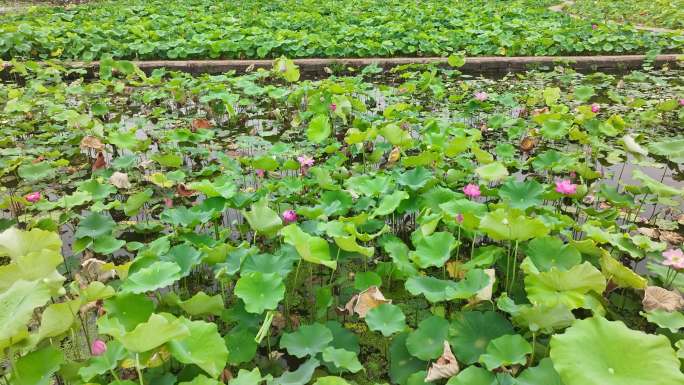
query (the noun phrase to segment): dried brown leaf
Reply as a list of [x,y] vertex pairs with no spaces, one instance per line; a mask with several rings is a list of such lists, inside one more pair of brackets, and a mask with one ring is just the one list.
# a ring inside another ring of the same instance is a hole
[[669,290],[655,286],[648,286],[645,290],[645,292],[642,304],[645,311],[659,310],[664,310],[669,312],[678,311],[684,308],[684,298],[676,291]]
[[444,340],[443,354],[439,357],[437,361],[433,363],[428,370],[425,382],[429,382],[437,380],[451,377],[459,373],[459,365],[452,351],[448,342]]

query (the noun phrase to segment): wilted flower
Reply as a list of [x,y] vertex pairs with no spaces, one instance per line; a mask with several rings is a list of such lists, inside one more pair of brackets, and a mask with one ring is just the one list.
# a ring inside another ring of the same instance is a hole
[[329,107],[332,112],[335,112],[337,108],[337,105],[335,103],[331,103]]
[[595,103],[591,105],[591,110],[593,113],[597,113],[599,112],[601,108],[599,104]]
[[285,222],[288,223],[296,222],[297,220],[297,215],[295,211],[293,210],[285,210],[287,211],[283,212],[282,216]]
[[564,179],[563,180],[559,180],[555,182],[556,186],[556,191],[559,193],[566,195],[570,195],[575,194],[577,189],[577,185],[572,183],[570,180]]
[[474,98],[479,101],[482,102],[487,100],[488,99],[488,95],[486,92],[482,92],[482,91],[474,94]]
[[478,197],[482,194],[481,193],[479,186],[471,183],[471,184],[466,185],[463,190],[464,194],[469,197],[474,198]]
[[107,351],[107,346],[105,342],[101,340],[97,339],[96,339],[92,342],[91,347],[91,351],[94,356],[99,356],[103,354]]
[[33,192],[25,196],[25,199],[29,202],[33,203],[38,202],[41,198],[42,197],[40,192]]
[[684,252],[680,249],[671,249],[662,253],[665,258],[663,262],[663,265],[671,267],[676,270],[684,270]]

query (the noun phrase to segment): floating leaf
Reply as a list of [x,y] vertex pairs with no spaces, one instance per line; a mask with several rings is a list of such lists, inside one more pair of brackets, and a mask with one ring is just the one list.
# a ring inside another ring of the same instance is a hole
[[261,314],[266,310],[273,310],[277,307],[279,302],[284,298],[285,292],[285,286],[281,276],[274,274],[264,274],[260,272],[253,272],[246,275],[241,276],[235,287],[235,293],[245,304],[245,310],[251,313]]
[[405,316],[398,306],[388,303],[384,303],[368,311],[366,315],[365,320],[370,330],[381,332],[383,336],[387,337],[395,333],[403,331],[406,327]]
[[491,311],[485,312],[467,311],[455,313],[449,329],[451,337],[449,341],[455,348],[458,359],[466,364],[471,364],[476,363],[481,355],[485,353],[486,348],[490,341],[504,335],[514,334],[513,328],[509,321],[498,313]]
[[527,355],[532,353],[532,346],[521,336],[516,334],[514,335],[504,335],[490,341],[486,349],[486,353],[480,356],[479,361],[485,365],[488,370],[493,370],[500,367],[509,366],[516,364],[525,364]]
[[335,367],[347,370],[352,373],[356,373],[364,368],[358,360],[356,353],[348,351],[344,349],[338,349],[331,347],[326,347],[322,352],[322,357],[324,361],[331,363],[335,365]]
[[418,328],[409,334],[406,341],[406,346],[411,355],[425,361],[438,358],[442,354],[444,341],[447,340],[449,324],[444,318],[436,316],[432,316],[423,320],[418,324]]
[[300,358],[302,358],[308,355],[314,356],[324,350],[333,339],[332,332],[324,325],[316,323],[316,324],[300,326],[295,332],[283,334],[280,340],[280,344],[281,348],[287,349],[288,353]]

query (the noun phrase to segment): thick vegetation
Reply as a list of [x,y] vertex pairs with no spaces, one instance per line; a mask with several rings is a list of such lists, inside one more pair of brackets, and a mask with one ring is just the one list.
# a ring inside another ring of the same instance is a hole
[[320,0],[250,0],[228,1],[198,0],[125,0],[93,3],[69,8],[39,7],[28,13],[4,17],[0,27],[0,58],[54,58],[92,60],[109,54],[116,58],[139,59],[235,58],[312,57],[423,56],[445,56],[462,50],[469,56],[495,55],[518,56],[643,53],[653,50],[680,52],[684,44],[684,37],[681,32],[656,34],[613,23],[592,26],[592,20],[579,20],[547,9],[552,2],[541,0],[498,1],[494,0],[447,1],[359,0],[348,1]]
[[684,75],[680,70],[642,71],[619,77],[599,73],[584,76],[566,69],[491,80],[466,78],[456,70],[409,66],[377,79],[378,69],[370,67],[357,76],[303,82],[291,61],[279,58],[272,71],[197,77],[158,70],[147,77],[130,63],[105,60],[96,80],[85,80],[57,65],[14,64],[22,84],[0,84],[0,178],[4,219],[0,223],[0,349],[5,379],[14,384],[134,384],[234,385],[251,384],[391,384],[517,385],[682,385],[684,278],[682,184],[684,141],[680,129],[684,121]]
[[586,0],[576,0],[572,6],[568,8],[568,11],[584,18],[591,19],[597,22],[606,22],[611,21],[632,23],[638,25],[675,29],[684,29],[684,1],[680,0],[628,0],[608,1]]

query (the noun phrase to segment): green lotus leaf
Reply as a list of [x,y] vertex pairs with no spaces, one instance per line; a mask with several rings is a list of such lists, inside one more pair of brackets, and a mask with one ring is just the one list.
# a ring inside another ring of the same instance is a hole
[[250,225],[253,230],[260,234],[268,236],[269,238],[274,236],[282,226],[282,221],[277,212],[268,207],[268,200],[266,196],[252,205],[250,211],[242,211],[243,215]]
[[574,91],[574,98],[579,101],[584,102],[588,101],[591,97],[595,95],[595,91],[593,87],[585,85],[580,85],[582,86],[577,86]]
[[279,302],[284,298],[285,288],[282,277],[275,274],[264,274],[260,272],[254,272],[241,276],[235,287],[235,293],[245,304],[245,309],[251,313],[261,314],[266,310],[273,310],[277,307]]
[[151,159],[155,161],[161,165],[170,168],[178,168],[182,165],[183,161],[182,157],[180,155],[171,153],[164,154],[160,153],[156,153],[151,156]]
[[336,367],[342,369],[346,370],[352,373],[356,373],[364,368],[358,360],[356,353],[348,351],[344,349],[338,349],[328,346],[322,352],[322,357],[324,361],[331,363]]
[[543,200],[542,197],[544,193],[544,188],[541,184],[534,180],[521,181],[517,181],[514,179],[510,179],[499,188],[498,193],[501,198],[510,207],[523,210],[535,206],[540,206]]
[[127,353],[122,345],[116,341],[109,341],[107,344],[107,348],[103,355],[93,357],[89,360],[89,364],[80,368],[78,371],[79,376],[85,381],[87,382],[96,376],[112,370],[117,367],[117,363],[125,357]]
[[666,140],[667,141],[653,142],[647,146],[650,152],[654,154],[666,157],[670,161],[674,163],[684,163],[684,137],[674,138]]
[[179,265],[173,262],[163,261],[158,261],[129,274],[127,278],[121,286],[122,291],[133,293],[142,293],[156,290],[170,285],[182,277],[180,276],[181,269]]
[[281,230],[284,242],[295,247],[301,258],[308,262],[316,264],[320,264],[335,270],[337,265],[336,261],[331,260],[329,245],[325,239],[318,237],[312,236],[303,231],[300,227],[295,224],[290,224]]
[[201,263],[203,255],[201,252],[187,243],[176,245],[170,248],[168,252],[162,254],[159,258],[163,261],[175,263],[181,268],[180,273],[182,277],[188,276],[194,267]]
[[[37,228],[26,231],[15,228],[10,228],[0,233],[0,256],[7,256],[14,260],[19,257],[28,255],[34,252],[38,252],[44,249],[57,252],[61,252],[62,243],[58,233],[42,230]],[[54,263],[50,263],[51,266],[54,265]]]
[[202,374],[198,374],[192,381],[179,382],[178,385],[220,385],[223,383],[208,377]]
[[548,271],[552,268],[556,268],[565,271],[582,262],[582,257],[579,251],[572,244],[564,244],[562,240],[556,237],[547,236],[533,239],[527,245],[525,252],[540,272]]
[[558,304],[552,307],[535,305],[536,306],[524,305],[519,306],[518,311],[513,314],[513,322],[517,325],[521,325],[526,327],[535,333],[539,332],[551,334],[555,331],[564,329],[572,324],[576,320],[571,310],[563,304]]
[[382,127],[380,130],[381,135],[390,143],[395,146],[405,149],[411,147],[413,141],[408,131],[404,130],[394,123],[390,123]]
[[51,384],[53,374],[59,370],[65,359],[62,351],[51,345],[38,350],[34,351],[23,356],[16,361],[13,373],[12,380],[12,385],[47,385]]
[[185,312],[192,316],[204,315],[208,314],[215,315],[221,315],[224,309],[224,302],[223,297],[219,294],[212,296],[210,296],[203,292],[199,292],[189,299],[185,301],[180,302],[179,305]]
[[377,208],[373,212],[372,216],[381,216],[388,215],[394,212],[399,206],[401,202],[409,198],[409,194],[403,191],[397,190],[391,194],[385,195],[380,201]]
[[332,237],[336,245],[341,249],[345,251],[358,253],[365,256],[369,258],[373,256],[376,250],[372,247],[364,247],[358,244],[355,236],[352,235],[350,236]]
[[423,320],[418,324],[418,328],[414,331],[410,332],[406,340],[406,346],[410,354],[422,360],[427,361],[440,357],[443,351],[444,341],[448,339],[449,323],[444,318],[436,316],[432,316]]
[[324,325],[318,323],[314,324],[300,326],[295,332],[283,334],[280,340],[280,347],[286,349],[288,353],[297,357],[302,358],[308,355],[313,356],[323,351],[333,340],[332,332]]
[[319,143],[323,141],[329,137],[332,131],[329,118],[326,114],[318,114],[313,117],[309,123],[307,130],[307,136],[308,140],[314,143]]
[[376,273],[372,271],[368,271],[366,272],[360,272],[355,274],[354,279],[354,288],[359,291],[363,291],[367,289],[372,286],[376,286],[380,287],[382,284],[382,278]]
[[553,335],[550,342],[550,356],[555,368],[565,385],[584,385],[591,383],[606,385],[654,385],[678,385],[684,383],[684,375],[680,370],[680,363],[668,339],[661,335],[652,335],[630,329],[621,321],[609,321],[601,317],[594,317],[577,321],[562,334]]
[[283,373],[280,377],[274,379],[269,385],[304,385],[308,383],[313,376],[315,369],[319,366],[320,362],[316,358],[311,358],[305,362],[298,367],[295,371]]
[[257,351],[258,345],[255,341],[255,334],[244,328],[237,327],[233,329],[224,337],[224,341],[229,351],[228,360],[229,363],[235,365],[247,362],[253,359]]
[[225,367],[228,357],[228,351],[225,344],[218,331],[216,324],[202,321],[191,321],[181,317],[179,320],[188,329],[189,333],[186,337],[173,339],[168,342],[169,351],[179,362],[187,364],[195,364],[214,378],[218,377]]
[[275,60],[273,64],[273,71],[277,74],[285,79],[289,82],[295,82],[299,80],[300,74],[298,67],[293,61],[282,56]]
[[486,349],[486,353],[480,356],[479,360],[490,371],[500,367],[510,366],[516,364],[525,364],[527,359],[526,356],[532,353],[532,345],[519,335],[504,335],[490,341]]
[[433,178],[433,174],[424,167],[417,167],[399,175],[397,179],[397,183],[401,185],[405,186],[412,190],[418,190],[422,188]]
[[66,332],[74,325],[76,315],[80,309],[81,301],[77,300],[72,300],[70,301],[49,305],[42,313],[40,326],[37,334],[31,344],[36,344],[46,338],[52,338],[57,337]]
[[49,288],[43,283],[39,281],[28,281],[20,280],[15,282],[5,291],[0,294],[0,326],[0,341],[6,340],[21,332],[32,317],[35,309],[44,305],[50,300],[51,296]]
[[665,310],[659,309],[646,312],[640,312],[641,315],[645,317],[648,321],[657,325],[662,328],[669,329],[673,333],[678,333],[684,326],[684,314],[677,311],[673,312],[669,312]]
[[479,167],[474,171],[480,178],[488,182],[495,182],[503,179],[509,175],[507,168],[501,163],[497,161]]
[[145,203],[151,199],[154,193],[153,189],[147,189],[132,195],[128,198],[124,204],[124,213],[129,216],[137,215]]
[[335,321],[329,321],[324,324],[333,334],[333,340],[329,346],[340,349],[344,349],[348,351],[351,351],[357,354],[360,352],[359,337],[353,332],[349,330],[342,326],[339,322]]
[[209,197],[222,197],[226,199],[232,198],[237,192],[237,186],[233,177],[226,175],[222,175],[210,181],[205,179],[200,181],[189,183],[187,187],[192,190],[198,191],[203,193]]
[[395,333],[403,331],[406,327],[405,319],[405,315],[398,306],[388,303],[384,303],[370,310],[366,315],[365,320],[370,330],[381,332],[383,336],[387,337]]
[[473,366],[469,366],[455,376],[449,379],[446,385],[498,385],[499,383],[494,374],[481,367]]
[[446,292],[449,299],[467,299],[473,297],[480,291],[488,286],[491,278],[483,269],[471,269],[465,274],[464,278],[453,285],[446,288]]
[[379,243],[390,257],[394,265],[398,271],[407,276],[412,276],[418,273],[414,264],[409,260],[409,249],[403,241],[394,235],[385,235],[379,239]]
[[566,271],[561,271],[555,268],[553,268],[547,272],[543,272],[536,274],[528,274],[525,278],[525,289],[532,304],[550,307],[554,307],[558,304],[562,304],[571,309],[582,307],[585,305],[585,297],[588,293],[593,292],[597,294],[602,294],[606,287],[606,281],[603,275],[594,266],[587,262],[577,265]]
[[266,379],[262,377],[259,368],[255,368],[251,371],[249,371],[244,369],[240,369],[237,376],[229,381],[229,385],[256,385],[260,383]]
[[503,240],[524,241],[538,237],[542,237],[548,234],[550,230],[539,218],[530,218],[526,216],[518,210],[513,209],[507,210],[500,208],[492,212],[487,213],[482,219],[480,223],[480,229],[485,232],[488,236],[495,240]]
[[434,303],[451,299],[447,290],[449,288],[453,288],[456,286],[456,282],[448,280],[442,280],[429,276],[421,276],[412,276],[405,281],[405,286],[406,290],[413,295],[424,295],[429,302]]
[[652,178],[647,175],[639,169],[634,169],[632,172],[632,176],[634,180],[641,182],[643,186],[653,193],[661,197],[667,198],[680,196],[684,196],[684,189],[680,189],[670,186]]
[[559,139],[563,138],[567,136],[569,131],[572,126],[572,123],[568,121],[560,119],[549,118],[543,121],[540,132],[545,138],[554,139]]
[[265,274],[274,273],[285,277],[293,268],[293,264],[300,259],[300,258],[295,249],[289,245],[285,245],[273,254],[251,254],[246,256],[240,270],[242,274],[258,271]]
[[419,237],[415,244],[416,248],[415,252],[411,252],[409,256],[420,268],[435,267],[442,267],[449,259],[452,251],[457,245],[456,240],[452,234],[447,232],[436,232],[428,236]]
[[[21,280],[26,281],[33,281],[40,280],[49,287],[51,291],[56,292],[61,290],[62,282],[66,279],[55,270],[63,261],[60,251],[45,248],[35,251],[30,251],[25,254],[16,256],[12,258],[12,262],[6,265],[0,266],[0,293],[10,287],[16,282]],[[13,247],[9,239],[6,246]],[[10,234],[11,229],[2,234]],[[40,247],[37,240],[36,246]]]
[[143,294],[123,293],[119,294],[104,301],[104,307],[108,317],[116,318],[127,331],[133,330],[138,325],[147,321],[154,311],[155,306],[153,302]]
[[35,182],[46,179],[51,178],[55,175],[56,171],[50,164],[49,162],[42,161],[42,162],[27,164],[23,165],[18,168],[18,172],[19,176],[28,182]]
[[87,192],[91,195],[92,199],[97,200],[102,200],[117,192],[117,188],[112,185],[107,183],[101,183],[95,179],[91,179],[79,185],[78,190]]
[[328,376],[324,377],[319,377],[313,385],[350,385],[347,381],[340,377],[334,376]]
[[132,352],[145,352],[153,349],[170,341],[184,338],[190,335],[190,331],[184,323],[182,319],[178,319],[168,314],[163,315],[159,314],[152,314],[146,322],[138,325],[131,331],[119,336],[113,335],[128,350]]
[[509,321],[498,313],[491,311],[484,312],[474,311],[465,311],[454,314],[449,331],[450,336],[449,341],[454,348],[454,352],[458,360],[466,364],[472,364],[478,362],[479,357],[484,354],[490,341],[504,335],[514,334],[513,328]]
[[423,370],[411,374],[407,379],[406,384],[407,385],[428,385],[432,384],[430,382],[426,382],[425,379],[427,375],[427,371]]
[[110,235],[103,235],[94,239],[93,243],[90,247],[94,252],[105,255],[114,253],[116,251],[122,248],[126,243],[124,240],[120,240]]
[[410,354],[407,348],[406,343],[409,333],[401,333],[392,339],[389,351],[390,366],[389,371],[390,377],[393,383],[398,384],[404,384],[410,375],[426,367],[427,363],[416,358]]
[[536,367],[532,367],[525,370],[515,379],[514,385],[563,385],[563,384],[559,375],[555,370],[551,359],[547,357],[539,361],[539,363]]
[[610,281],[621,287],[624,287],[638,289],[645,289],[647,285],[647,280],[611,256],[608,252],[602,254],[600,261],[601,269],[605,277]]

